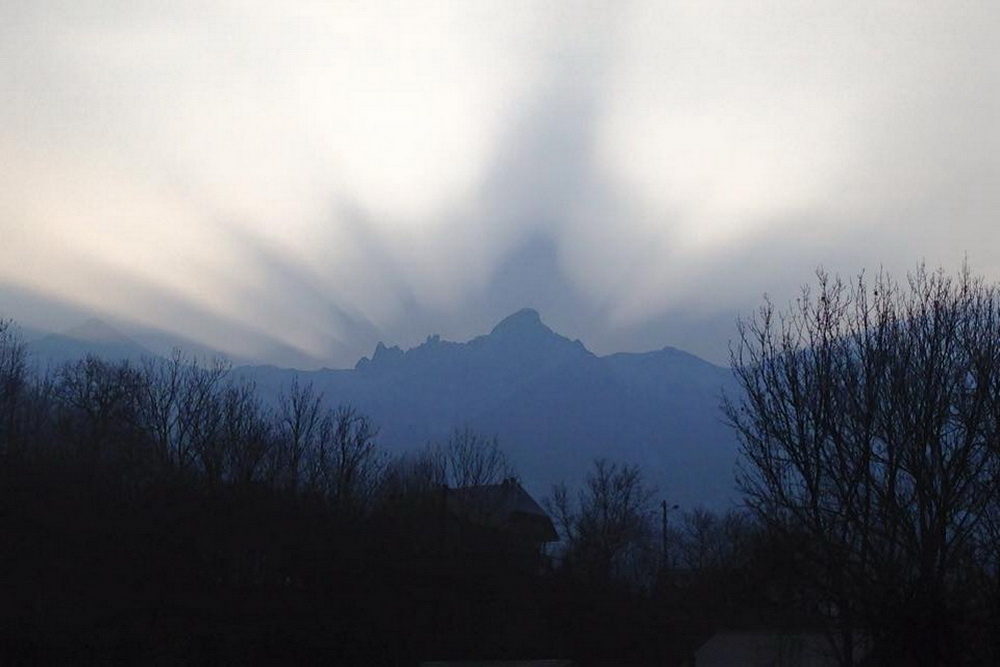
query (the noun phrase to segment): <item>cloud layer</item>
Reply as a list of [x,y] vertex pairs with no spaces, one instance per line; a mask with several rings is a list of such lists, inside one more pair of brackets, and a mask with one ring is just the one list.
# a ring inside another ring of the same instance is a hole
[[824,7],[783,2],[480,3],[180,2],[15,2],[0,7],[0,152],[4,186],[0,191],[0,293],[28,324],[47,324],[44,307],[92,311],[139,328],[162,330],[243,357],[297,364],[349,365],[379,337],[408,345],[433,330],[455,339],[473,335],[521,304],[538,306],[553,326],[601,351],[670,343],[722,361],[734,314],[752,309],[763,292],[790,296],[817,265],[850,273],[879,266],[902,272],[921,260],[953,267],[967,254],[975,270],[1000,278],[1000,262],[990,250],[998,241],[998,62],[991,33],[1000,20],[994,2],[841,2]]

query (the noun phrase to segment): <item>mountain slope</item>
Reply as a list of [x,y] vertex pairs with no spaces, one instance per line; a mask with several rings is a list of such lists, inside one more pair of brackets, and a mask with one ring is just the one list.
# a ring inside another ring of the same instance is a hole
[[80,326],[62,333],[50,334],[28,343],[27,348],[34,361],[42,366],[54,366],[91,355],[114,361],[126,360],[137,361],[144,357],[154,356],[151,352],[101,320],[90,319]]
[[722,392],[734,388],[730,371],[673,348],[639,354],[621,354],[599,357],[545,326],[537,312],[526,308],[501,321],[490,333],[459,344],[433,336],[409,351],[378,344],[371,358],[363,358],[353,370],[294,371],[269,367],[243,367],[239,372],[255,380],[264,396],[276,397],[295,375],[324,393],[330,404],[350,403],[369,415],[379,427],[383,445],[393,452],[412,450],[431,440],[444,440],[453,428],[466,425],[485,434],[498,436],[502,446],[515,462],[526,486],[538,498],[548,494],[552,484],[564,480],[573,487],[584,480],[595,456],[641,465],[649,481],[660,489],[661,497],[688,507],[698,504],[721,507],[735,499],[733,476],[736,452],[735,437],[721,421],[719,406]]

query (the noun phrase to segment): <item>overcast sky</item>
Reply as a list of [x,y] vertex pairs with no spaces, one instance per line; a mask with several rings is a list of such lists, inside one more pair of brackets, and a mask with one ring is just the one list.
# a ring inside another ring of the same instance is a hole
[[407,347],[432,333],[464,341],[522,306],[536,307],[550,326],[600,353],[676,346],[724,363],[736,315],[753,311],[764,293],[787,301],[820,265],[845,274],[882,267],[901,274],[921,261],[954,270],[967,256],[974,271],[1000,280],[1000,84],[1000,2],[694,0],[690,2],[372,2],[220,0],[3,0],[0,11],[0,313],[30,327],[65,329],[94,314],[134,333],[162,333],[249,359],[301,366],[350,366],[379,340]]

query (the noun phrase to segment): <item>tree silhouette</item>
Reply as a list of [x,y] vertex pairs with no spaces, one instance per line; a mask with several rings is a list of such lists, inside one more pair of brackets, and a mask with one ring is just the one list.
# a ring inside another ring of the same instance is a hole
[[0,318],[0,458],[9,455],[10,450],[18,435],[17,421],[19,409],[28,388],[27,356],[24,344],[12,320]]
[[769,528],[783,532],[795,545],[800,571],[821,601],[842,664],[851,664],[858,627],[866,631],[882,660],[925,665],[960,664],[959,620],[980,601],[957,595],[968,572],[961,566],[970,553],[982,554],[984,563],[995,563],[995,545],[988,536],[995,533],[1000,427],[1000,293],[965,269],[955,278],[920,267],[903,287],[882,273],[869,285],[863,275],[850,285],[819,271],[817,291],[806,288],[788,311],[780,312],[767,300],[754,318],[739,324],[740,341],[731,360],[743,393],[725,400],[724,409],[742,444],[743,466],[739,482],[749,505]]
[[279,425],[281,436],[274,454],[274,465],[276,474],[283,475],[282,485],[293,490],[297,489],[303,476],[308,489],[321,492],[327,464],[325,447],[330,437],[331,425],[328,413],[323,410],[323,396],[315,392],[312,383],[301,385],[296,375],[286,391],[279,396]]
[[554,487],[552,496],[546,504],[566,542],[565,557],[570,566],[597,580],[606,581],[617,579],[633,583],[648,583],[656,564],[654,489],[646,485],[638,466],[624,465],[601,458],[595,460],[592,470],[574,503],[563,483]]
[[448,485],[455,487],[475,486],[497,484],[507,479],[516,477],[515,471],[502,450],[496,437],[485,437],[477,433],[469,426],[454,430],[447,442],[440,450]]

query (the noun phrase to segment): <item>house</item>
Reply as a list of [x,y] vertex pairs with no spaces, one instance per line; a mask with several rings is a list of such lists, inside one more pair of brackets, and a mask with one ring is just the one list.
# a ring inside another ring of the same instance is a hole
[[545,660],[518,660],[508,661],[504,660],[490,661],[478,661],[474,660],[462,661],[432,661],[420,663],[420,667],[575,667],[576,663],[571,660],[557,659],[547,659]]
[[479,526],[502,530],[524,542],[539,545],[558,541],[559,537],[551,519],[545,511],[515,479],[509,478],[498,484],[463,487],[444,490],[448,512],[456,518]]
[[[819,632],[733,631],[718,631],[695,651],[694,655],[683,663],[681,667],[837,667],[839,663],[826,636]],[[855,649],[855,661],[862,660],[865,650],[860,646]]]

